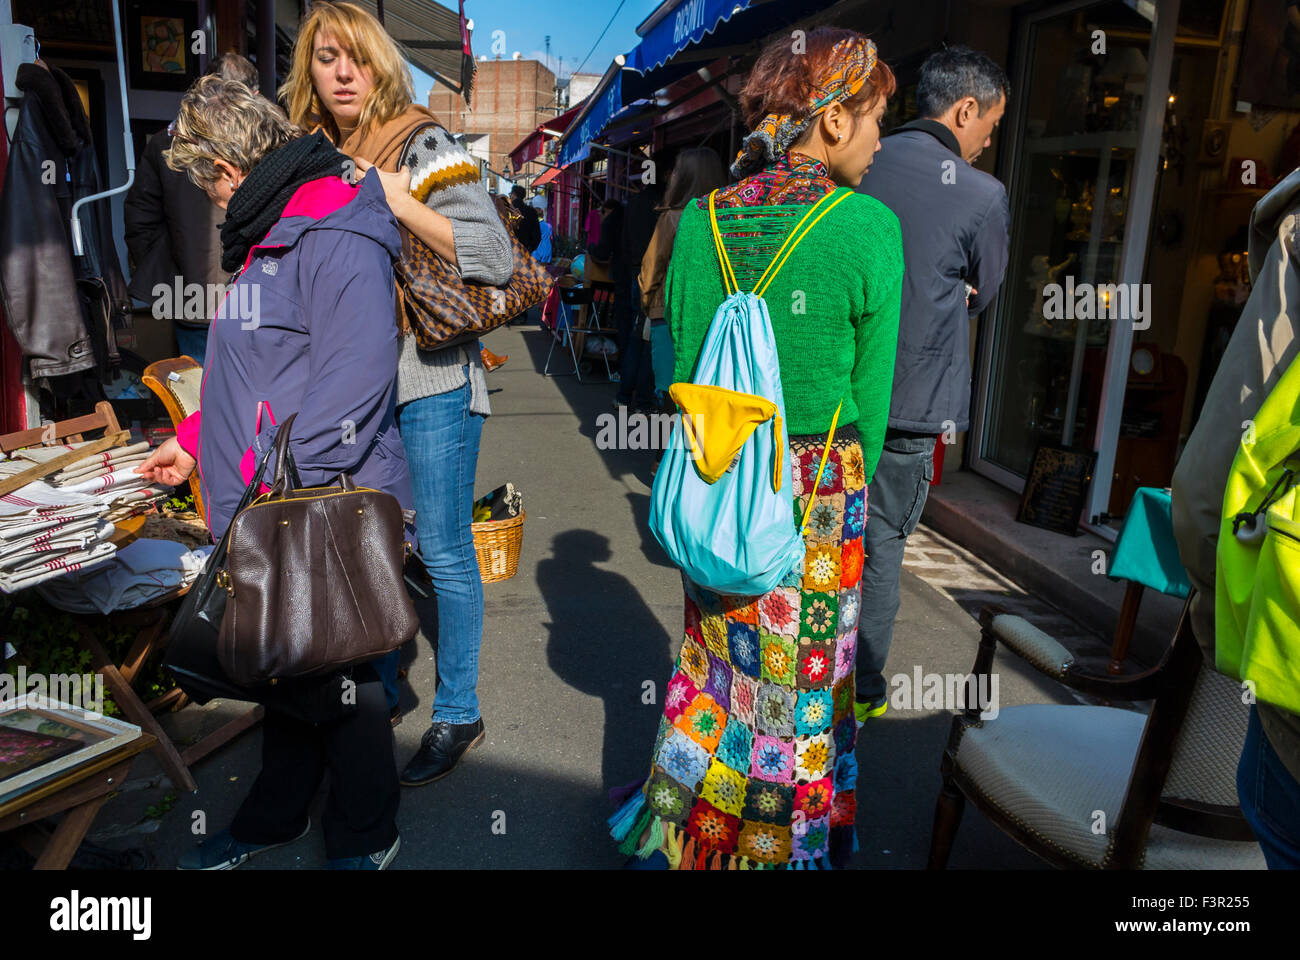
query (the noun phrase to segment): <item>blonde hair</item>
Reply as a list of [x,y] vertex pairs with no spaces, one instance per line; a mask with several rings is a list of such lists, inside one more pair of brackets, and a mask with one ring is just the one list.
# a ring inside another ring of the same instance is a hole
[[173,125],[171,147],[162,154],[169,168],[186,173],[195,185],[206,191],[223,176],[214,162],[221,159],[246,174],[269,153],[302,135],[302,130],[290,123],[279,108],[241,82],[207,74],[197,80],[183,98],[179,113]]
[[365,131],[373,124],[383,124],[402,114],[414,100],[414,88],[409,70],[395,43],[375,17],[352,3],[317,0],[300,25],[289,74],[280,91],[292,122],[308,131],[318,125],[338,144],[339,136],[337,125],[324,107],[313,84],[311,70],[316,36],[322,34],[331,37],[345,48],[353,58],[370,70],[373,83],[362,107],[357,129]]

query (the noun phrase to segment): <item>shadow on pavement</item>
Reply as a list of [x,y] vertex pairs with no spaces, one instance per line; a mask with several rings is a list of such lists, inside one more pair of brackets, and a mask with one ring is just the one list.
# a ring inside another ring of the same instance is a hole
[[630,580],[596,565],[611,558],[608,538],[588,530],[570,530],[554,537],[551,557],[538,563],[537,584],[549,611],[547,661],[557,677],[579,691],[602,699],[605,707],[600,780],[607,788],[627,783],[646,775],[660,715],[645,699],[652,695],[656,705],[669,679],[673,665],[669,637]]

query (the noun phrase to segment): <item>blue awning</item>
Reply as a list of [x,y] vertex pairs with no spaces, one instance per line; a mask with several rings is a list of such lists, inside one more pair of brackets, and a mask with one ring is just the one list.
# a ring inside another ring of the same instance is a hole
[[728,22],[734,15],[748,9],[754,0],[681,0],[646,33],[641,42],[628,57],[628,66],[642,73],[656,69],[687,47],[700,42],[705,36],[714,32],[720,24]]
[[691,73],[699,65],[699,55],[693,56],[690,63],[664,65],[690,46],[698,47],[697,54],[707,55],[711,49],[725,50],[728,46],[755,41],[832,4],[836,0],[800,0],[798,6],[766,0],[666,0],[643,25],[642,42],[625,56],[616,58],[589,99],[589,106],[580,114],[558,146],[558,165],[563,166],[588,158],[591,143],[611,121],[624,115],[631,104],[654,96],[655,91]]
[[590,96],[587,109],[573,122],[559,146],[557,164],[562,167],[587,158],[590,143],[623,108],[622,68],[615,64]]

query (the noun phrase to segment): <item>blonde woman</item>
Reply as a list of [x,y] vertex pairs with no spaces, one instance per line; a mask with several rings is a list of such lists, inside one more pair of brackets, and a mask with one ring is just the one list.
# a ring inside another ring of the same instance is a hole
[[[374,17],[354,4],[319,1],[300,25],[289,76],[282,90],[291,120],[305,129],[320,129],[370,178],[378,178],[397,221],[458,269],[465,279],[502,285],[514,269],[510,239],[479,179],[479,166],[424,107],[412,103],[413,81],[394,43]],[[409,459],[422,554],[438,600],[437,689],[432,709],[432,725],[400,778],[405,785],[422,785],[449,775],[468,749],[483,741],[484,733],[476,689],[483,620],[481,580],[470,528],[476,463],[483,423],[490,412],[480,351],[472,346],[425,352],[409,334],[402,343],[397,382],[397,419]],[[396,658],[386,661],[390,699],[395,688]]]

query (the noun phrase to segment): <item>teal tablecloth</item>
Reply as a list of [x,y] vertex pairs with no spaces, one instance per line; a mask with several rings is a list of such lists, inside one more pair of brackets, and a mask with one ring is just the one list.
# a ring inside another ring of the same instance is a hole
[[1142,487],[1136,490],[1117,540],[1108,572],[1110,578],[1130,580],[1172,596],[1186,598],[1191,588],[1179,556],[1172,526],[1170,493],[1162,489]]

